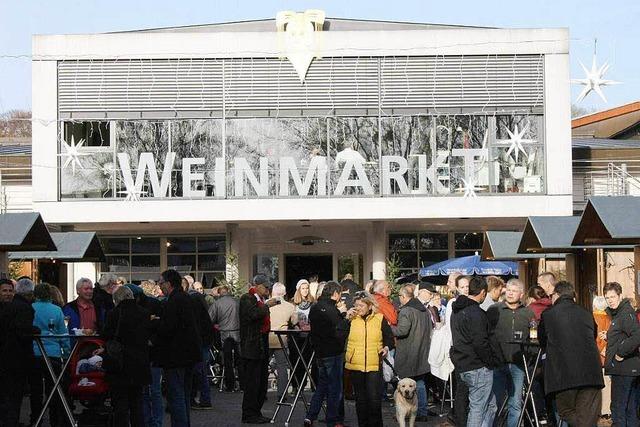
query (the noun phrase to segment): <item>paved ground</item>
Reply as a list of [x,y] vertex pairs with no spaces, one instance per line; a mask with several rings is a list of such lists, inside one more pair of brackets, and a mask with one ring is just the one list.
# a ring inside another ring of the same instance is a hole
[[[248,425],[240,423],[242,392],[229,393],[212,390],[214,410],[191,410],[192,427],[220,427]],[[345,401],[345,424],[353,427],[357,426],[355,403],[351,401]],[[288,426],[302,426],[305,414],[303,402],[300,400]],[[394,417],[392,404],[388,402],[383,402],[383,408],[384,426],[391,426],[397,425]],[[275,391],[269,391],[268,399],[263,408],[263,415],[269,417],[273,415],[277,399]],[[416,426],[450,426],[445,422],[446,418],[430,417],[429,423],[417,423]],[[279,412],[278,417],[274,425],[284,426],[288,413],[289,407],[283,407]],[[23,400],[22,422],[26,422],[29,418],[28,399]],[[170,425],[168,415],[165,419],[164,427]],[[315,426],[324,426],[324,423],[316,422]],[[48,427],[48,420],[44,421],[43,426]],[[308,392],[307,397],[310,401],[311,396]],[[325,416],[321,411],[321,420]]]
[[[214,395],[214,409],[207,411],[192,411],[192,423],[194,427],[207,426],[237,426],[241,425],[240,420],[242,393],[217,393],[217,390]],[[357,423],[355,409],[355,403],[352,401],[345,401],[345,421],[346,425],[356,427]],[[397,425],[394,415],[392,404],[388,402],[383,402],[383,408],[384,426],[390,426]],[[305,414],[303,402],[301,400],[296,408],[288,426],[302,426]],[[268,392],[268,399],[263,408],[263,415],[270,417],[273,415],[275,406],[277,399],[275,392]],[[433,416],[428,423],[417,423],[417,426],[449,426],[443,421],[447,419]],[[279,412],[275,425],[284,425],[288,414],[289,407],[283,407]],[[324,423],[315,422],[316,426],[324,426]],[[321,420],[323,417],[323,413],[321,413]],[[310,399],[310,393],[307,398]]]

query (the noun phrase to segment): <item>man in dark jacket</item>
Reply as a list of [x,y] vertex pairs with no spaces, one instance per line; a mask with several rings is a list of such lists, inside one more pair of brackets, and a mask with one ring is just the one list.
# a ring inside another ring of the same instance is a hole
[[196,364],[195,371],[195,385],[193,394],[195,397],[195,388],[200,392],[200,397],[199,402],[192,402],[192,408],[200,410],[208,410],[213,409],[211,401],[210,385],[208,379],[208,369],[209,353],[213,340],[214,331],[213,330],[213,325],[209,316],[207,304],[204,295],[194,290],[188,292],[192,301],[193,309],[200,334],[202,345],[202,360]]
[[304,426],[310,426],[317,418],[325,397],[327,402],[327,409],[326,418],[327,426],[341,426],[344,418],[344,411],[342,397],[343,386],[342,382],[343,376],[345,342],[349,332],[349,323],[345,318],[346,304],[340,302],[342,287],[336,282],[330,281],[324,287],[317,303],[310,308],[309,319],[311,328],[310,335],[311,344],[315,352],[318,369],[318,381],[304,422]]
[[269,308],[277,304],[278,300],[272,299],[268,300],[270,285],[268,278],[262,274],[257,274],[253,280],[253,285],[248,292],[241,297],[239,303],[240,333],[240,351],[243,368],[243,374],[247,379],[244,389],[242,408],[242,422],[260,424],[269,423],[270,419],[262,416],[261,410],[266,397],[268,382],[268,363],[269,351],[268,338],[270,327]]
[[638,417],[638,380],[640,376],[640,357],[638,349],[640,345],[640,326],[637,320],[636,314],[629,300],[622,298],[622,286],[616,282],[611,282],[604,285],[603,292],[608,305],[607,312],[611,319],[611,324],[606,334],[607,347],[604,366],[605,374],[611,376],[611,416],[614,426],[636,426],[640,425]]
[[539,329],[539,337],[542,348],[547,351],[544,376],[545,394],[555,396],[559,416],[572,427],[596,426],[599,417],[601,406],[601,390],[604,386],[599,353],[595,341],[597,330],[592,313],[576,304],[574,288],[569,282],[561,281],[556,284],[552,294],[553,306],[543,312]]
[[16,286],[16,292],[12,301],[3,305],[0,315],[0,362],[0,424],[4,427],[14,427],[18,426],[21,404],[29,371],[34,360],[32,335],[41,332],[33,326],[34,310],[31,305],[33,299],[34,283],[29,279],[21,279]]
[[100,279],[96,282],[93,296],[93,300],[95,304],[105,310],[105,315],[115,307],[113,300],[113,293],[121,286],[116,275],[112,273],[106,273],[101,275]]
[[123,426],[130,425],[134,427],[145,425],[143,410],[143,386],[149,384],[151,379],[148,341],[149,343],[151,325],[150,312],[136,304],[132,290],[127,287],[119,287],[113,294],[115,308],[107,315],[103,336],[105,340],[114,339],[122,345],[123,364],[121,370],[111,370],[106,357],[103,366],[106,371],[106,378],[110,386],[112,405],[114,409],[114,425]]
[[506,285],[505,301],[499,302],[490,306],[487,311],[492,342],[500,365],[494,369],[493,386],[493,392],[496,399],[497,405],[501,405],[506,394],[508,394],[507,409],[507,427],[516,427],[522,408],[522,392],[525,378],[523,355],[519,344],[509,344],[516,339],[525,340],[529,338],[529,329],[530,323],[534,318],[534,314],[529,308],[524,306],[521,301],[524,293],[524,284],[518,279],[510,279]]
[[202,345],[199,330],[193,310],[193,304],[190,298],[183,290],[181,284],[182,278],[177,271],[172,269],[163,272],[158,282],[163,292],[167,297],[162,316],[158,321],[156,338],[157,354],[159,365],[164,368],[164,374],[167,385],[167,402],[171,416],[172,426],[190,426],[190,402],[193,368],[195,364],[201,360],[201,353]]
[[469,296],[460,295],[452,305],[451,327],[453,344],[451,350],[451,359],[462,380],[467,386],[469,390],[469,409],[467,421],[467,426],[477,427],[486,425],[490,426],[493,422],[495,401],[492,391],[493,379],[492,369],[495,365],[495,357],[490,346],[488,320],[486,314],[479,305],[486,298],[487,285],[483,277],[475,276],[469,280]]
[[415,285],[409,284],[400,288],[399,297],[401,305],[398,315],[398,325],[391,327],[396,339],[395,368],[400,378],[410,377],[417,382],[418,408],[416,421],[427,421],[427,402],[426,377],[430,370],[430,366],[428,361],[430,346],[430,339],[433,326],[431,322],[431,317],[423,303],[413,296]]

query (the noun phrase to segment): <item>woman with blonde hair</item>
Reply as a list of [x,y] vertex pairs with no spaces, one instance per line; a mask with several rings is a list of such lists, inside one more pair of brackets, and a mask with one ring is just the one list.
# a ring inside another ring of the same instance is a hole
[[[305,331],[310,331],[309,314],[311,307],[315,301],[314,297],[311,293],[310,283],[305,279],[300,279],[296,285],[296,291],[292,301],[295,306],[295,316],[297,320],[296,328]],[[299,362],[297,368],[291,373],[294,380],[292,383],[294,390],[301,386],[304,390],[305,384],[301,384],[305,371],[303,363]],[[306,339],[306,334],[301,334],[298,336],[292,336],[291,339],[295,340],[301,350]],[[294,367],[299,358],[299,354],[295,351],[290,351],[290,361]],[[306,345],[303,352],[307,361],[312,351],[310,345]]]
[[351,322],[345,357],[345,368],[350,371],[351,379],[356,397],[356,410],[359,426],[374,427],[383,426],[381,404],[382,374],[381,364],[391,348],[393,348],[393,335],[390,327],[382,314],[377,312],[377,305],[373,296],[365,291],[359,291],[354,294],[354,307],[347,312],[347,317]]

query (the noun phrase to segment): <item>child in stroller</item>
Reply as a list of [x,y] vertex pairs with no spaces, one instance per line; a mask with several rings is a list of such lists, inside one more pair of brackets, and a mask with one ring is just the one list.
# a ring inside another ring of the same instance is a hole
[[90,338],[86,339],[82,339],[78,345],[78,349],[70,362],[70,379],[69,394],[72,399],[78,400],[86,406],[88,406],[93,403],[103,403],[108,394],[108,387],[105,376],[105,372],[102,369],[102,357],[97,354],[99,350],[104,347],[104,341],[98,338]]

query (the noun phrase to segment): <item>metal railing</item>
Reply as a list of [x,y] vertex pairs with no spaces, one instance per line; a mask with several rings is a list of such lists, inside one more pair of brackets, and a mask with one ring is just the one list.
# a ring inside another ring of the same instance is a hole
[[574,210],[583,210],[590,196],[605,196],[640,195],[640,160],[631,160],[623,163],[603,162],[594,162],[587,165],[574,165],[573,171],[574,201]]

